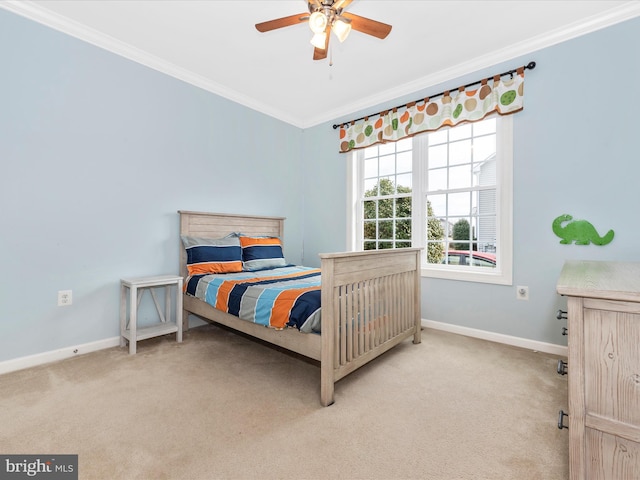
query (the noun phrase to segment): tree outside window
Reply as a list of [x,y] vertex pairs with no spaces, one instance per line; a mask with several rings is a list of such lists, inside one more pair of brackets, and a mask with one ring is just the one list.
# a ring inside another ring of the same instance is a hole
[[[396,184],[388,178],[382,178],[374,187],[364,193],[364,249],[369,250],[393,248],[405,248],[411,246],[412,224],[412,188]],[[441,223],[434,217],[431,205],[427,201],[428,216],[427,235],[430,240],[443,240],[445,236],[445,231]],[[441,262],[444,257],[444,248],[443,243],[430,243],[428,247],[428,254],[429,262]]]

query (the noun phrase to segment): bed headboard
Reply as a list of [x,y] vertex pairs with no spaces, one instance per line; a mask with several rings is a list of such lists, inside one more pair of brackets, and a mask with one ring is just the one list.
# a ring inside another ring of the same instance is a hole
[[[249,235],[277,236],[284,242],[284,217],[252,216],[235,214],[213,213],[186,211],[180,210],[180,235],[209,238],[222,238],[233,232],[239,232]],[[180,272],[184,277],[187,273],[186,264],[186,251],[180,241]]]

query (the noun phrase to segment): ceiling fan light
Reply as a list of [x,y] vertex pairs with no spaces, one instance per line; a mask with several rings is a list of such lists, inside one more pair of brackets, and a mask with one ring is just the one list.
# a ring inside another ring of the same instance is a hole
[[322,33],[315,33],[312,38],[310,42],[313,46],[319,49],[324,50],[325,48],[325,40],[326,36],[323,31]]
[[315,34],[319,34],[324,32],[327,26],[327,22],[328,22],[327,18],[324,13],[317,11],[310,15],[309,20],[309,25],[311,29]]
[[333,32],[335,33],[337,37],[340,42],[344,42],[351,30],[351,24],[338,19],[333,23],[332,28]]

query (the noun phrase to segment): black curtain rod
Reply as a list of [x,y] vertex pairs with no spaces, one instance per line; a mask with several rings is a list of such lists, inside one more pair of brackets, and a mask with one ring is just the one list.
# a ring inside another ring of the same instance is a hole
[[[428,96],[429,97],[423,97],[413,102],[409,102],[403,105],[398,106],[387,110],[370,115],[361,117],[357,119],[342,123],[333,125],[333,129],[336,129],[343,125],[346,125],[378,115],[380,115],[391,110],[403,108],[416,103],[422,101],[426,98],[434,98],[442,95],[447,92],[454,90],[458,90],[461,88],[465,89],[478,84],[482,83],[483,79],[470,83],[461,87],[457,87],[456,89],[452,89],[446,90],[437,94]],[[519,68],[528,69],[534,69],[536,65],[536,62],[532,61],[525,66],[510,70],[505,72],[498,75],[497,76],[501,77],[507,75],[513,75]]]

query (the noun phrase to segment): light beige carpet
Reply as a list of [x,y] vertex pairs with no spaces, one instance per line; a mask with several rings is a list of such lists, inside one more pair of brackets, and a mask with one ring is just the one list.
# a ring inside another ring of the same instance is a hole
[[49,365],[0,376],[0,454],[79,454],[79,479],[422,479],[559,480],[568,478],[568,433],[557,429],[558,410],[567,406],[566,378],[555,374],[557,357],[433,330],[424,330],[422,345],[405,342],[336,384],[336,404],[323,409],[319,403],[319,367],[214,326],[207,325],[190,330],[181,345],[170,336],[140,342],[137,355],[129,356],[125,348],[108,349]]

